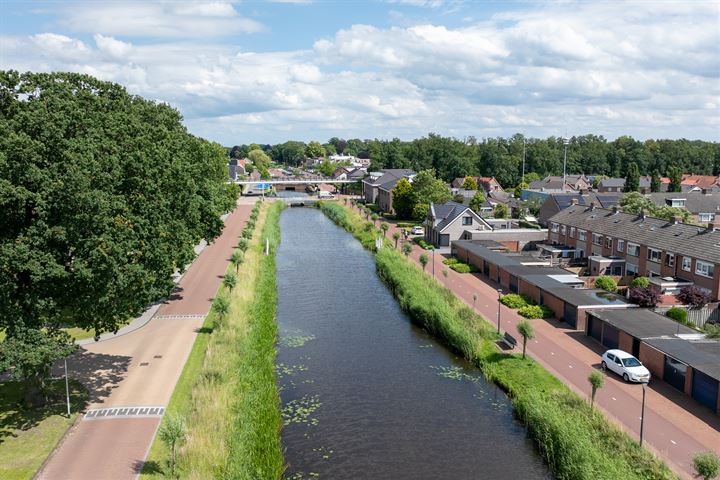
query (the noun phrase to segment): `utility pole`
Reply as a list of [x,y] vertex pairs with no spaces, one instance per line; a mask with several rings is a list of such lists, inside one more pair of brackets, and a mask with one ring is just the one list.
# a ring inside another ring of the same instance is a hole
[[645,404],[646,386],[646,382],[643,382],[642,385],[643,394],[642,399],[641,426],[640,424],[640,447],[642,447],[643,443],[644,424],[645,410]]
[[502,290],[503,289],[499,288],[497,289],[498,293],[498,301],[497,322],[497,332],[499,335],[500,331],[500,322],[501,306]]
[[564,193],[566,190],[566,173],[567,153],[567,149],[569,142],[569,140],[567,136],[563,138],[564,150],[563,172],[563,182],[562,189]]
[[67,412],[68,418],[70,417],[71,413],[70,403],[69,388],[68,372],[67,367],[67,360],[65,357],[64,361],[65,375],[66,390]]
[[523,149],[522,170],[521,190],[521,194],[523,189],[525,184],[524,180],[525,172],[526,150],[526,140],[524,136],[523,139]]

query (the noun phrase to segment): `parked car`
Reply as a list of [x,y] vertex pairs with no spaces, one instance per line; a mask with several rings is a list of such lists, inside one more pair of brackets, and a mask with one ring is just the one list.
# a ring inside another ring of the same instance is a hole
[[414,226],[411,231],[411,234],[414,235],[423,235],[424,233],[424,231],[423,227],[419,226]]
[[318,197],[321,199],[333,199],[336,197],[331,192],[325,191],[321,191],[318,193]]
[[650,381],[651,375],[648,369],[642,365],[640,361],[632,355],[619,349],[612,349],[605,352],[601,358],[601,365],[604,370],[610,370],[623,377],[624,381],[628,382],[630,381],[634,382],[647,383]]

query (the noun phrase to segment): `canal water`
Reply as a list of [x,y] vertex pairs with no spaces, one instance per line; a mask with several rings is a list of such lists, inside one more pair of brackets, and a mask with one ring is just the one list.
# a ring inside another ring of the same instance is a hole
[[279,343],[277,364],[284,423],[282,438],[287,465],[285,479],[453,479],[547,479],[551,477],[520,424],[513,419],[511,403],[500,390],[484,381],[478,370],[440,345],[422,330],[414,326],[376,274],[373,259],[350,234],[336,226],[317,209],[297,208],[284,210],[280,220],[282,240],[277,257]]

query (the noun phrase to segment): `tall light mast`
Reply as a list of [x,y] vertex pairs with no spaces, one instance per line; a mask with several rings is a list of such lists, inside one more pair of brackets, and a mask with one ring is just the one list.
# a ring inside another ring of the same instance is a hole
[[564,136],[563,140],[564,148],[563,174],[563,184],[562,188],[564,193],[566,190],[566,175],[567,153],[567,149],[569,142],[569,138]]

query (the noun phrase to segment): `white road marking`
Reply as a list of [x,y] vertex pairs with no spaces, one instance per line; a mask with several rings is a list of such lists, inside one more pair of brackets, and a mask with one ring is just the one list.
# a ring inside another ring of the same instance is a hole
[[571,365],[569,365],[569,368],[573,368],[573,366]]
[[677,443],[673,440],[671,440],[671,442],[673,445],[677,445]]
[[552,356],[553,355],[554,357],[554,352],[550,352]]
[[612,400],[616,401],[617,399],[615,397],[611,397],[612,399]]

